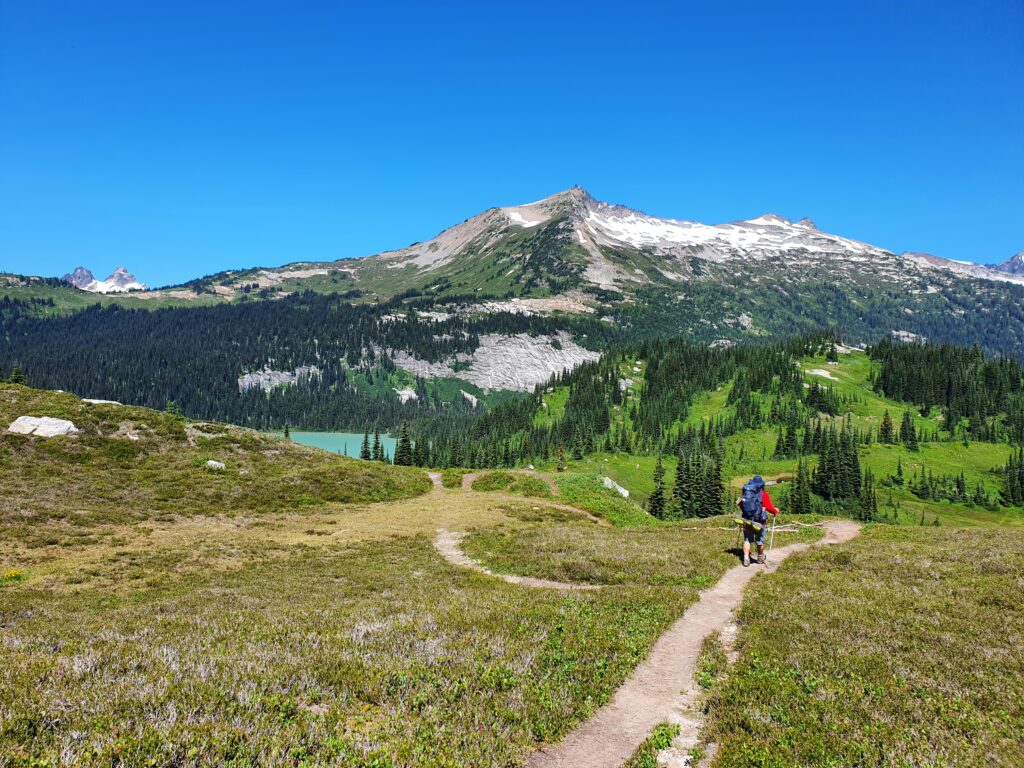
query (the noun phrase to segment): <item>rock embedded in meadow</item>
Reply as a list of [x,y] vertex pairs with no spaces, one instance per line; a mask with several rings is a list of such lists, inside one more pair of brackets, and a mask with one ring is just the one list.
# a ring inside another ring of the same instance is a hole
[[76,434],[81,431],[71,421],[52,417],[43,417],[21,416],[12,423],[7,431],[15,434],[32,435],[40,437],[52,437]]

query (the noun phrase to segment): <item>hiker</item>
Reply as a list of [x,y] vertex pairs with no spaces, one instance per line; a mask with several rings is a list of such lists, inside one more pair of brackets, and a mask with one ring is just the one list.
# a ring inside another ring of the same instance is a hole
[[768,512],[775,516],[780,512],[773,504],[765,487],[767,483],[758,475],[743,487],[742,494],[735,504],[740,509],[743,522],[743,542],[742,549],[744,566],[750,566],[750,548],[752,543],[757,544],[757,563],[765,564],[764,543],[768,527]]

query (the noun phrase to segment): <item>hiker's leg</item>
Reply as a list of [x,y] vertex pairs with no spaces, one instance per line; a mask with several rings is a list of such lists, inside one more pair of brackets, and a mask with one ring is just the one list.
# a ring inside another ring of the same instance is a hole
[[743,564],[748,565],[750,561],[750,553],[751,543],[756,539],[756,534],[752,527],[748,525],[744,525],[743,530]]
[[758,562],[763,564],[765,562],[764,553],[764,546],[767,528],[763,526],[757,537],[756,541],[758,557]]

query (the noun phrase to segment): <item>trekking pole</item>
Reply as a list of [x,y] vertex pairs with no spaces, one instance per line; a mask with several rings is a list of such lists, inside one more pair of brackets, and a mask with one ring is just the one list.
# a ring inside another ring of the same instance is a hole
[[773,545],[775,525],[777,520],[777,514],[773,516],[771,531],[770,535],[769,556],[769,560],[773,549]]

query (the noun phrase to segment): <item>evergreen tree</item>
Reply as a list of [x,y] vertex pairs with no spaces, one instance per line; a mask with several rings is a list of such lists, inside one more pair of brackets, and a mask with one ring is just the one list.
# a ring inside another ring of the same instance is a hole
[[399,436],[394,457],[394,464],[397,466],[409,466],[413,465],[413,450],[407,426],[404,422],[400,428]]
[[7,381],[12,384],[25,384],[26,381],[21,368],[19,364],[15,364],[12,369]]
[[806,461],[802,459],[798,463],[797,473],[788,495],[788,511],[794,514],[809,514],[813,512],[813,505],[811,495],[810,475]]
[[879,442],[885,444],[891,444],[895,442],[894,425],[890,414],[887,409],[884,413],[879,430]]
[[364,435],[360,451],[359,458],[365,460],[370,460],[372,456],[371,451],[368,432],[364,432]]
[[659,454],[654,471],[654,489],[648,500],[648,512],[654,517],[660,519],[664,519],[665,515],[665,499],[664,476],[665,472],[661,457]]
[[372,459],[376,461],[385,461],[386,458],[382,442],[381,443],[379,429],[375,429],[372,450]]
[[912,419],[909,411],[904,411],[903,418],[901,425],[899,434],[900,440],[908,450],[915,451],[919,451],[918,437],[917,430]]
[[567,464],[564,445],[559,444],[556,451],[556,470],[559,472],[564,472],[567,468]]
[[290,440],[290,429],[288,424],[286,423],[284,426],[283,435],[286,440]]

